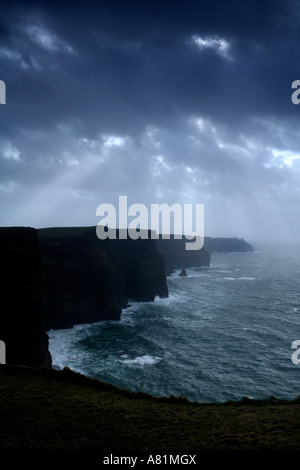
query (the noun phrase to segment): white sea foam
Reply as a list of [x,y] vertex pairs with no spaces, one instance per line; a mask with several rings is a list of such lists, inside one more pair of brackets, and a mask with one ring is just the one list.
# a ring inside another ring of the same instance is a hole
[[257,278],[253,277],[237,277],[239,278],[231,277],[225,277],[222,279],[229,280],[254,280]]
[[70,353],[70,349],[67,341],[62,339],[59,335],[52,334],[51,336],[49,333],[49,347],[52,358],[52,364],[54,368],[62,369],[69,363]]
[[207,277],[207,273],[195,272],[190,271],[192,272],[190,272],[187,270],[186,269],[187,275],[186,277],[184,276],[179,277],[182,279],[193,278],[204,278],[202,277],[206,278]]
[[148,365],[152,365],[157,363],[161,361],[162,359],[161,357],[146,355],[142,355],[144,356],[139,356],[133,359],[125,359],[120,362],[122,362],[126,364],[135,365],[143,365],[141,366]]
[[129,315],[135,312],[140,307],[141,303],[131,299],[128,299],[128,303],[127,307],[123,308],[122,311],[122,315],[125,314],[129,314]]
[[78,350],[74,345],[74,341],[79,333],[84,332],[84,328],[83,325],[77,325],[71,329],[57,330],[52,330],[48,331],[49,341],[49,348],[52,358],[53,367],[58,369],[62,369],[66,366],[72,367],[74,364],[77,371],[82,372],[78,369],[77,364],[84,363],[86,358],[83,352]]

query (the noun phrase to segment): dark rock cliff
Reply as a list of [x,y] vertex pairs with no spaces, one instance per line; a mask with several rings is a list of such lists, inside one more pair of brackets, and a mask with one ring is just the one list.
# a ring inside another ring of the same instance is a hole
[[187,241],[184,237],[180,239],[175,239],[173,235],[169,239],[163,239],[161,238],[157,240],[157,245],[159,252],[163,255],[167,275],[171,274],[174,270],[193,267],[210,266],[210,260],[211,258],[209,253],[204,246],[201,250],[185,250],[185,244]]
[[75,324],[88,323],[105,320],[119,320],[123,309],[130,299],[138,301],[153,301],[156,296],[168,297],[166,275],[177,269],[210,265],[210,252],[221,251],[253,251],[253,247],[243,240],[235,239],[216,239],[206,238],[204,247],[200,250],[185,250],[185,239],[151,239],[150,232],[148,238],[133,240],[129,237],[124,240],[99,240],[96,234],[96,227],[35,229],[23,227],[0,228],[0,243],[2,274],[1,292],[2,306],[0,317],[0,339],[6,343],[6,364],[18,364],[51,367],[51,358],[48,348],[48,337],[46,333],[49,329],[68,328]]
[[2,303],[0,333],[0,340],[4,341],[6,346],[6,363],[51,367],[51,358],[48,348],[47,329],[68,328],[76,324],[107,320],[120,320],[121,311],[130,298],[139,301],[153,301],[155,296],[168,297],[168,290],[163,259],[157,248],[154,240],[98,240],[95,227],[85,228],[58,228],[37,230],[32,228],[15,227],[0,229],[0,244],[3,279],[1,286]]
[[243,239],[240,239],[236,237],[228,238],[217,238],[205,237],[204,243],[204,247],[211,253],[220,252],[251,252],[255,251],[253,246],[251,245]]
[[42,290],[42,270],[37,231],[31,228],[11,227],[13,228],[0,228],[0,244],[2,277],[1,290],[0,339],[6,343],[6,364],[18,364],[51,367],[51,358],[48,348],[48,337],[42,326],[43,305]]
[[119,320],[122,308],[126,307],[128,299],[140,301],[153,301],[155,296],[164,297],[168,296],[168,292],[163,259],[156,247],[155,240],[147,239],[133,240],[129,238],[123,240],[115,239],[98,240],[95,227],[88,228],[40,229],[39,234],[44,280],[44,293],[45,329],[67,328],[80,323],[87,323],[104,320]]

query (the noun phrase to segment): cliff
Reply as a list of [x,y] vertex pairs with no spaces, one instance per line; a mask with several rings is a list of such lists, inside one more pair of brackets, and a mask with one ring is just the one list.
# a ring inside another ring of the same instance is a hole
[[51,358],[48,348],[48,338],[46,331],[52,329],[69,328],[76,324],[120,319],[122,309],[126,306],[129,299],[140,301],[152,301],[157,297],[168,297],[168,289],[165,275],[176,269],[210,265],[210,252],[221,251],[253,251],[253,247],[243,240],[237,239],[218,239],[206,238],[204,247],[200,250],[185,250],[185,239],[151,239],[150,232],[147,239],[132,240],[129,236],[126,240],[112,239],[100,240],[96,234],[96,227],[82,227],[37,229],[22,227],[0,228],[0,245],[3,277],[2,286],[2,305],[0,339],[6,343],[6,364],[18,364],[51,367]]
[[157,240],[157,246],[159,251],[162,255],[164,259],[165,266],[167,275],[171,274],[174,270],[193,267],[210,266],[210,254],[205,247],[199,250],[185,250],[185,244],[187,240],[183,237],[182,239],[175,239],[173,235],[169,239],[163,239],[161,238]]
[[237,237],[229,238],[217,238],[205,237],[204,243],[204,247],[211,253],[218,252],[254,252],[254,247],[247,242],[243,239],[235,238]]
[[6,344],[6,363],[39,366],[51,367],[51,358],[48,348],[47,329],[70,328],[75,324],[94,322],[104,320],[119,320],[122,308],[126,306],[129,299],[140,301],[153,301],[155,296],[168,297],[168,292],[163,257],[157,250],[155,240],[130,240],[98,240],[95,227],[37,229],[21,227],[10,228],[0,228],[0,244],[3,278],[1,289],[3,309],[1,314],[0,339]]
[[129,298],[138,301],[153,301],[155,296],[168,297],[168,292],[163,259],[156,247],[155,240],[147,239],[133,240],[129,238],[125,240],[99,240],[96,234],[95,226],[85,228],[38,229],[42,259],[44,281],[44,295],[45,329],[69,328],[75,324],[92,322],[104,320],[119,320],[122,308],[126,307]]
[[11,227],[13,228],[0,228],[0,246],[2,275],[1,290],[1,301],[2,305],[0,317],[0,339],[6,343],[6,364],[15,364],[31,365],[37,367],[42,365],[47,367],[51,367],[51,358],[48,348],[48,337],[42,326],[43,309],[42,286],[42,268],[37,231],[31,228]]

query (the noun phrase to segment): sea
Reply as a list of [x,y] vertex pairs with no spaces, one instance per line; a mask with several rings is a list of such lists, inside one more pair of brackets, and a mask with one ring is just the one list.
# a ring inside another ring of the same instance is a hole
[[122,313],[121,320],[77,325],[70,329],[48,331],[49,345],[54,368],[61,369],[66,366],[80,373],[134,392],[144,392],[159,397],[184,397],[193,402],[218,402],[237,401],[243,398],[262,399],[272,396],[281,399],[294,399],[300,396],[300,362],[291,360],[298,350],[292,348],[294,341],[300,340],[300,247],[268,247],[260,245],[255,252],[237,253],[212,253],[210,267],[189,268],[186,277],[179,276],[180,269],[167,278],[169,297],[164,299],[156,298],[154,302],[131,302]]

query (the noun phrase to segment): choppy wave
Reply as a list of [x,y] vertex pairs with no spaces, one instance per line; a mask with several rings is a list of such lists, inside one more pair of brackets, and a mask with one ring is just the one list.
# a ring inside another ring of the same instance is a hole
[[249,277],[243,276],[245,277],[224,277],[225,280],[242,280],[246,281],[250,280],[254,280],[257,278],[253,277]]
[[131,359],[127,358],[127,355],[126,354],[121,357],[125,357],[126,356],[121,362],[123,362],[125,364],[136,365],[141,366],[148,365],[152,365],[157,363],[161,361],[163,359],[162,358],[154,356],[146,355],[140,356],[133,359]]
[[49,331],[50,347],[54,367],[61,368],[67,365],[80,372],[134,391],[144,391],[158,396],[179,395],[201,402],[235,400],[245,396],[263,398],[273,395],[279,398],[296,398],[299,394],[299,367],[291,362],[291,344],[296,339],[300,339],[300,252],[269,252],[265,250],[256,253],[222,254],[213,255],[211,267],[187,269],[187,277],[178,276],[180,269],[168,277],[170,297],[163,299],[157,299],[153,302],[131,303],[123,312],[121,322],[102,322],[94,324],[74,326],[70,330]]

